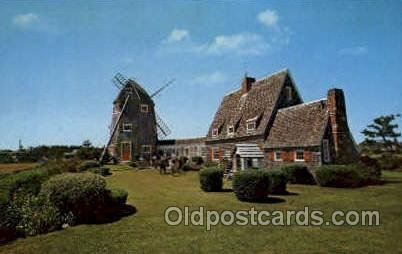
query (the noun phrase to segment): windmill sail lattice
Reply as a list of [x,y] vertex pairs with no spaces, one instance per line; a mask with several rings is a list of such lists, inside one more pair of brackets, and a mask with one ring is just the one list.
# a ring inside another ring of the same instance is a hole
[[162,139],[171,134],[171,131],[167,125],[159,116],[160,115],[155,114],[156,121],[157,125],[157,130],[158,138]]

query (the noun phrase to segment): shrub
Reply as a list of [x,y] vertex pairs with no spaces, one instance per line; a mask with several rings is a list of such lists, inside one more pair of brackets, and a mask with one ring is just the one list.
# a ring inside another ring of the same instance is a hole
[[81,171],[85,171],[91,168],[96,168],[100,166],[99,162],[92,160],[87,160],[89,161],[84,161],[80,164],[78,168],[80,172]]
[[263,172],[258,170],[245,170],[247,171],[242,171],[235,174],[233,178],[233,189],[236,196],[239,200],[244,201],[258,201],[266,198],[269,192],[270,187],[270,183],[269,174]]
[[40,169],[50,176],[52,175],[59,174],[67,172],[78,172],[79,162],[75,160],[52,160],[54,161],[49,161],[39,166]]
[[102,213],[108,193],[106,186],[106,182],[104,178],[95,174],[83,173],[76,174],[66,173],[65,174],[57,175],[51,178],[43,184],[40,194],[45,200],[56,207],[61,213],[71,213],[77,220],[77,222],[93,222]]
[[218,168],[208,168],[201,171],[200,171],[199,175],[200,185],[202,190],[208,192],[217,191],[221,191],[223,186],[223,170]]
[[6,204],[12,201],[16,201],[20,197],[27,195],[36,195],[40,192],[41,184],[49,177],[46,173],[38,169],[22,171],[15,173],[11,173],[3,176],[0,180],[0,204]]
[[209,168],[215,167],[219,167],[219,163],[214,161],[208,161],[204,163],[204,167]]
[[0,204],[0,244],[7,242],[17,237],[17,232],[16,228],[20,220],[20,214],[18,209],[16,205],[12,203],[8,204]]
[[326,165],[320,167],[316,169],[315,174],[316,172],[316,179],[320,186],[331,187],[345,188],[349,188],[358,187],[363,185],[364,181],[362,174],[352,165]]
[[298,164],[292,164],[294,165],[290,165],[282,166],[281,169],[286,175],[289,182],[293,184],[315,184],[315,181],[313,176],[310,172],[306,166]]
[[122,189],[118,188],[112,188],[110,191],[111,204],[114,205],[118,206],[122,206],[126,203],[128,195],[128,192]]
[[2,153],[4,154],[0,154],[0,163],[14,163],[15,161],[15,159],[8,153]]
[[402,157],[398,155],[394,155],[386,154],[387,155],[382,155],[378,160],[380,168],[384,170],[393,170],[402,168]]
[[272,170],[274,171],[266,171],[266,175],[267,173],[269,175],[270,183],[270,187],[269,191],[270,193],[281,194],[286,193],[286,186],[288,181],[286,173],[282,171],[276,170]]
[[204,162],[203,158],[200,156],[194,156],[196,157],[192,157],[192,162],[196,164],[197,165],[202,165]]
[[105,167],[103,166],[99,168],[99,171],[100,175],[104,176],[108,176],[111,175],[110,170],[110,168],[109,167]]
[[41,200],[36,197],[32,196],[26,196],[20,207],[18,207],[20,218],[18,223],[16,227],[18,231],[25,235],[35,235],[52,231],[60,228],[63,223],[62,216],[60,212],[52,205],[41,202]]
[[376,159],[366,156],[362,156],[360,159],[359,163],[355,165],[356,169],[358,169],[361,173],[364,181],[363,185],[379,184],[381,181],[381,168],[380,163]]
[[188,158],[185,156],[181,156],[179,157],[180,165],[184,165],[186,162],[187,164]]
[[89,170],[90,172],[104,176],[108,176],[111,175],[110,170],[110,168],[103,166],[102,167],[96,168],[90,168]]

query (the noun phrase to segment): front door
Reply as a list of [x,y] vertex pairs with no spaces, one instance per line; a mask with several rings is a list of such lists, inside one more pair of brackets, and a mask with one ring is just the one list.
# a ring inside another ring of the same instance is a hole
[[121,161],[131,161],[131,142],[122,142],[121,145]]

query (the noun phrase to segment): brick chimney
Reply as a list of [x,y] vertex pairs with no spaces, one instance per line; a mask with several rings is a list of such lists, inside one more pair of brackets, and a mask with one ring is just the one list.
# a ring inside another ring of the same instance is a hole
[[334,159],[335,163],[347,163],[355,161],[358,155],[358,151],[357,151],[348,126],[347,119],[345,101],[343,90],[335,88],[328,91],[327,97],[327,101],[331,131],[332,136],[335,155]]
[[256,82],[255,81],[255,78],[250,77],[246,76],[245,76],[242,82],[241,88],[242,94],[249,93],[247,92],[251,89],[252,83]]

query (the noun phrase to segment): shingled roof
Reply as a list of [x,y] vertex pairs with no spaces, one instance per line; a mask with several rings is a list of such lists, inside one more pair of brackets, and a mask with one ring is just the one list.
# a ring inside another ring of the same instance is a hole
[[[269,121],[274,110],[283,86],[289,74],[287,68],[262,79],[253,82],[250,89],[247,93],[243,93],[241,88],[225,96],[222,101],[218,110],[215,115],[207,136],[207,139],[213,140],[218,139],[237,138],[238,137],[260,135],[264,134]],[[246,127],[247,120],[251,119],[257,119],[259,123],[256,128],[252,133],[248,133]],[[232,136],[227,136],[227,127],[233,125],[237,128]],[[212,137],[212,130],[217,128],[219,132],[218,136]]]
[[134,98],[138,98],[140,101],[143,100],[151,101],[152,103],[152,100],[150,96],[142,86],[140,85],[135,81],[129,78],[127,82],[124,86],[120,91],[115,100],[114,99],[114,103],[122,103],[125,99],[128,93],[132,93]]
[[301,147],[317,146],[320,145],[328,119],[327,106],[327,99],[323,99],[318,101],[296,105],[278,110],[278,111],[266,142],[265,148]]

